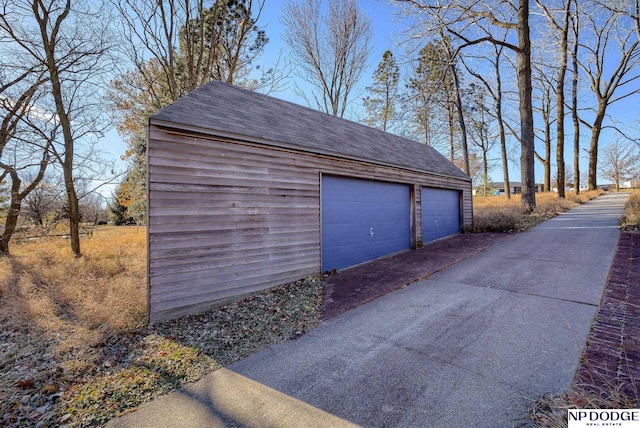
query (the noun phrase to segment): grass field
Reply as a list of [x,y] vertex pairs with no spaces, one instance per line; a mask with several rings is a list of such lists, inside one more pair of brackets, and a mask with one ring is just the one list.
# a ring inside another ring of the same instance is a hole
[[[317,325],[321,300],[321,282],[315,277],[281,287],[207,313],[151,327],[146,327],[146,232],[144,227],[104,227],[95,230],[91,236],[82,239],[83,258],[72,259],[67,240],[59,238],[48,238],[12,245],[13,257],[0,260],[0,426],[56,426],[67,423],[72,426],[99,424],[158,395],[276,342],[296,337]],[[507,202],[501,197],[474,198],[474,217],[478,231],[521,231],[597,194],[590,193],[560,201],[552,194],[538,194],[538,208],[530,215],[521,214],[518,196]],[[640,192],[632,197],[625,217],[628,227],[637,227],[640,216]]]
[[83,341],[86,334],[98,341],[96,330],[106,335],[119,331],[133,328],[145,322],[146,295],[145,280],[146,258],[146,230],[141,227],[106,227],[95,230],[91,239],[82,239],[83,258],[72,258],[67,240],[56,238],[43,238],[27,243],[12,245],[13,259],[0,258],[0,292],[4,301],[10,303],[8,312],[3,313],[17,326],[36,326],[47,331],[63,330],[72,326],[79,341]]
[[102,345],[112,338],[138,329],[146,323],[146,296],[145,273],[146,260],[145,229],[106,227],[95,231],[92,238],[82,240],[84,257],[77,259],[71,257],[68,241],[60,238],[44,238],[12,246],[13,258],[0,258],[0,319],[3,348],[0,354],[0,415],[5,415],[5,424],[27,426],[43,422],[45,426],[57,424],[61,416],[57,413],[72,387],[92,378],[104,357]]

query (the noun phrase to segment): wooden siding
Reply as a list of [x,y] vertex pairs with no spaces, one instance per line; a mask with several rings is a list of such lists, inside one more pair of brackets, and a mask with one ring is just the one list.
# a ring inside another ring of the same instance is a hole
[[422,230],[422,184],[415,184],[413,194],[412,196],[414,200],[413,213],[412,219],[413,223],[413,230],[412,228],[414,247],[415,249],[422,248],[424,243],[423,241]]
[[412,184],[415,188],[413,241],[417,247],[422,244],[421,229],[420,186],[439,187],[462,191],[464,228],[471,228],[471,185],[469,181],[390,167],[203,135],[176,131],[152,125],[149,131],[148,157],[149,313],[152,323],[191,313],[200,312],[238,296],[242,296],[318,273],[321,269],[320,228],[320,180],[323,173]]

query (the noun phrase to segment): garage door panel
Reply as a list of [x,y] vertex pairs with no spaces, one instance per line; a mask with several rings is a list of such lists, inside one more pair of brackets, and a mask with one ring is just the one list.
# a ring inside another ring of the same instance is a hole
[[460,229],[460,195],[458,190],[432,188],[422,187],[422,220],[423,242],[425,243],[454,234],[459,233]]
[[410,194],[408,185],[340,177],[324,176],[322,182],[322,245],[323,271],[347,267],[410,248]]

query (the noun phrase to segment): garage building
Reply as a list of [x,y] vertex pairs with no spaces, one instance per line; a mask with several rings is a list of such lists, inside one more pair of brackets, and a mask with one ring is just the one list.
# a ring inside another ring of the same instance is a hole
[[203,311],[250,294],[299,279],[311,274],[343,269],[387,255],[421,247],[425,243],[472,228],[471,179],[432,148],[400,137],[261,94],[214,81],[181,98],[150,118],[148,144],[148,308],[151,323]]

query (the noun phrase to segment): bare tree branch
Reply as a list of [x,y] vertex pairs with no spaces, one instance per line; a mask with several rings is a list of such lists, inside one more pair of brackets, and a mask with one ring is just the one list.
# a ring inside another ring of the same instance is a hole
[[291,49],[296,62],[302,69],[300,76],[316,88],[312,95],[318,108],[336,116],[342,117],[351,99],[351,94],[367,64],[371,34],[370,21],[354,0],[329,0],[327,16],[321,15],[321,0],[305,0],[300,3],[290,0],[285,3],[282,22],[285,27],[285,40]]

